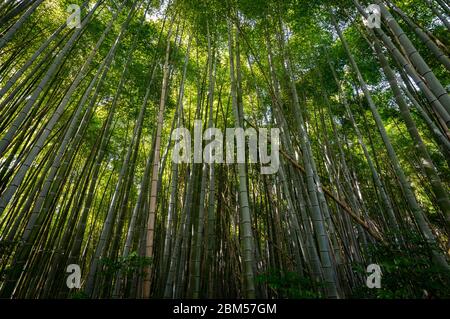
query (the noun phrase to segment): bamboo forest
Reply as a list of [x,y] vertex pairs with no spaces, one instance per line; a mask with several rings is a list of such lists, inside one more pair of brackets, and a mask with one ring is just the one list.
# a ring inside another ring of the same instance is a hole
[[0,299],[447,299],[450,293],[450,2],[443,0],[0,0]]

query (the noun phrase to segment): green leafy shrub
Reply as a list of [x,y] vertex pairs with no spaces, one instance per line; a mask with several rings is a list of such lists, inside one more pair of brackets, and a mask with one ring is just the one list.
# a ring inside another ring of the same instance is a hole
[[89,296],[83,291],[74,291],[76,292],[70,293],[68,298],[71,299],[89,299]]
[[120,257],[117,259],[104,258],[100,260],[102,267],[101,274],[107,276],[116,274],[120,272],[125,276],[133,274],[137,274],[138,276],[142,276],[145,268],[152,263],[152,258],[137,255],[137,252],[131,252],[128,256],[124,257]]
[[311,299],[324,297],[319,293],[317,292],[322,284],[316,283],[311,279],[306,277],[303,277],[299,274],[295,272],[282,272],[279,270],[271,270],[266,273],[261,274],[256,277],[257,283],[267,284],[270,289],[275,293],[276,297],[280,298],[301,299]]
[[[353,295],[354,298],[398,299],[405,298],[410,299],[433,298],[450,298],[450,273],[433,262],[432,251],[441,252],[439,247],[431,245],[418,235],[409,232],[402,235],[404,239],[403,243],[396,242],[391,235],[390,245],[375,244],[370,246],[367,252],[367,260],[380,266],[382,274],[381,279],[381,289],[374,288],[370,289],[364,285],[355,289]],[[369,275],[366,271],[366,265],[356,264],[354,267],[355,271],[361,273],[365,279]]]

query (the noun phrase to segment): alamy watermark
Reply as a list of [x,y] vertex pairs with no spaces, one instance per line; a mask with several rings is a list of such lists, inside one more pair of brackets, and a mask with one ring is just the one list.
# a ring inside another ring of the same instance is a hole
[[366,272],[371,274],[366,278],[366,286],[371,289],[374,288],[381,288],[381,275],[382,277],[381,267],[377,264],[371,264],[367,266]]
[[365,10],[366,14],[367,13],[368,17],[366,19],[364,16],[362,17],[364,25],[365,25],[369,28],[373,29],[374,28],[381,28],[381,11],[380,6],[375,4],[370,4]]
[[69,289],[77,288],[77,289],[81,288],[81,269],[79,265],[77,264],[71,264],[67,266],[66,273],[70,273],[66,280],[66,284]]
[[79,5],[74,4],[70,4],[67,8],[67,12],[71,15],[68,16],[66,21],[67,25],[70,29],[77,28],[81,28],[81,10]]
[[[248,163],[261,163],[261,174],[274,174],[278,172],[279,166],[279,151],[280,141],[279,137],[280,131],[278,128],[259,128],[258,132],[252,128],[226,128],[225,135],[219,128],[208,128],[202,134],[202,123],[199,119],[194,122],[194,146],[192,151],[191,145],[192,138],[189,130],[183,127],[175,129],[172,133],[172,138],[175,142],[172,157],[173,163],[189,163],[193,161],[196,163],[206,163],[210,164],[217,163],[221,164],[246,163],[246,149],[248,149]],[[209,141],[202,151],[203,140]],[[246,141],[248,138],[248,147],[246,147]],[[224,139],[226,148],[224,154]],[[270,134],[270,144],[268,141]]]

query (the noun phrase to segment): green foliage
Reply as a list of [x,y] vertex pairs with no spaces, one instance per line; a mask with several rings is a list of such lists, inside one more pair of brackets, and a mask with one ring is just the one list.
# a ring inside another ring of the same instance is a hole
[[74,292],[69,294],[68,300],[69,299],[89,299],[89,296],[83,291],[76,291]]
[[[440,251],[439,247],[431,245],[415,233],[409,232],[402,234],[405,241],[403,245],[394,240],[394,234],[389,235],[391,238],[389,246],[381,244],[370,245],[367,252],[368,260],[367,264],[374,263],[379,265],[382,273],[381,282],[381,289],[374,288],[370,289],[366,287],[365,283],[360,287],[354,290],[353,298],[399,299],[442,298],[450,298],[450,275],[448,271],[439,267],[433,262],[432,251]],[[365,278],[369,275],[366,271],[366,265],[360,264],[356,264],[353,269]]]
[[124,257],[120,257],[117,259],[104,258],[100,261],[103,266],[103,269],[101,273],[103,276],[107,276],[116,274],[120,272],[124,275],[136,274],[139,276],[143,276],[145,267],[146,267],[152,264],[152,258],[137,255],[137,252],[131,252],[128,256]]
[[318,286],[323,286],[323,284],[315,283],[311,278],[303,277],[296,272],[283,272],[279,270],[270,270],[266,273],[261,274],[256,277],[257,283],[265,284],[275,293],[278,298],[305,299],[322,298],[322,294],[317,290]]

